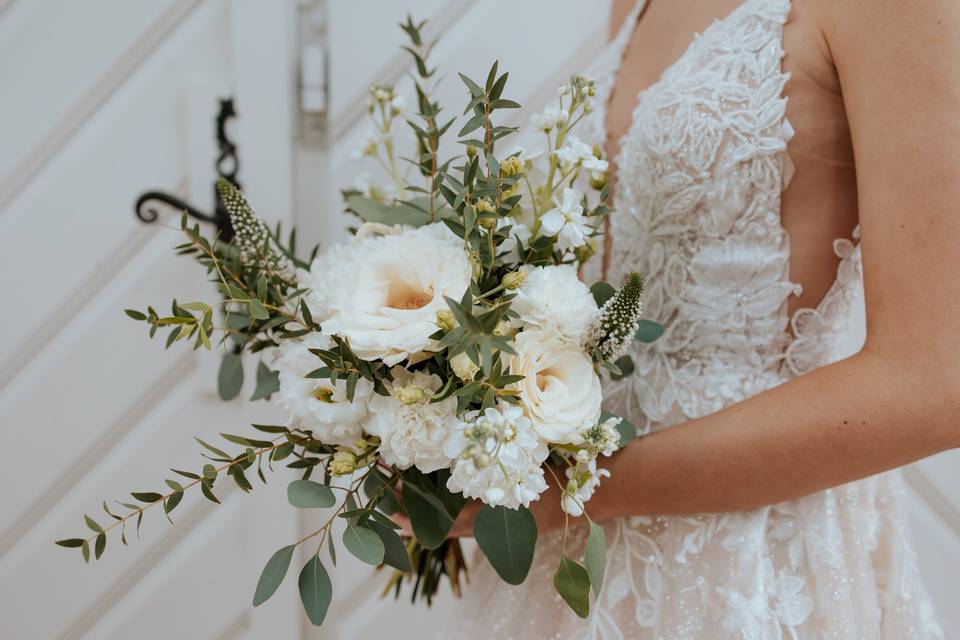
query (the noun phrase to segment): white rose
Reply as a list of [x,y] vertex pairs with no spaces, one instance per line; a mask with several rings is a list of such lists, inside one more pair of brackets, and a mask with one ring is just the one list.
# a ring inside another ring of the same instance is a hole
[[578,443],[582,441],[581,428],[596,424],[600,416],[602,396],[600,379],[594,370],[593,363],[579,345],[564,339],[554,331],[527,329],[519,333],[512,344],[517,354],[506,356],[510,373],[525,376],[517,385],[521,393],[521,403],[527,416],[532,420],[535,429],[542,438],[551,443]]
[[471,266],[461,240],[444,225],[438,223],[407,230],[395,235],[367,236],[330,249],[313,262],[308,285],[313,289],[306,301],[326,333],[346,337],[356,355],[366,360],[380,359],[392,366],[415,354],[439,349],[430,336],[437,331],[436,319],[438,312],[448,309],[444,296],[459,300],[471,283]]
[[410,372],[400,367],[394,367],[391,371],[395,382],[388,384],[389,396],[374,395],[370,401],[369,415],[364,424],[367,433],[378,436],[381,441],[379,453],[385,462],[402,469],[414,466],[425,473],[448,467],[452,459],[442,451],[449,432],[447,420],[456,414],[457,398],[451,397],[437,403],[430,402],[434,393],[440,389],[442,382],[438,376],[422,371]]
[[521,327],[530,328],[551,329],[579,344],[584,340],[588,331],[599,314],[599,310],[589,288],[578,278],[576,270],[571,264],[530,268],[526,270],[526,279],[517,291],[517,296],[511,304],[511,309],[520,315],[517,322]]
[[346,398],[346,384],[343,379],[331,384],[330,379],[313,379],[304,377],[310,372],[324,366],[323,362],[307,349],[313,348],[328,349],[334,345],[328,336],[313,332],[300,340],[284,341],[276,351],[277,358],[273,367],[278,371],[279,385],[279,403],[289,412],[291,424],[298,428],[311,429],[317,438],[326,444],[352,447],[363,436],[361,423],[368,413],[368,400],[373,393],[373,383],[361,378],[357,384],[352,404]]

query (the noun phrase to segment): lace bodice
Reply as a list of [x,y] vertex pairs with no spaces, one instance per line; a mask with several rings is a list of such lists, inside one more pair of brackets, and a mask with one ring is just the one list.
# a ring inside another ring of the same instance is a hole
[[[792,171],[786,146],[794,132],[785,114],[782,32],[791,7],[789,0],[748,0],[696,37],[685,53],[639,96],[631,126],[620,142],[609,280],[617,283],[631,270],[646,276],[645,315],[664,324],[665,333],[657,342],[633,346],[634,374],[604,388],[609,409],[631,419],[645,433],[714,412],[858,350],[863,337],[862,282],[858,236],[834,242],[840,261],[836,281],[816,309],[801,309],[787,318],[787,299],[801,290],[789,277],[790,241],[780,222],[780,199]],[[819,638],[928,638],[940,635],[919,581],[903,513],[899,474],[892,473],[754,511],[684,517],[630,518],[605,524],[609,546],[605,585],[587,622],[578,621],[553,594],[550,582],[560,551],[559,533],[545,536],[521,595],[485,574],[469,589],[460,631],[489,637],[684,638],[808,639]],[[595,144],[604,144],[604,110],[622,53],[644,1],[640,2],[591,71],[598,83],[597,109],[590,124]],[[584,531],[576,531],[567,549],[583,548]]]

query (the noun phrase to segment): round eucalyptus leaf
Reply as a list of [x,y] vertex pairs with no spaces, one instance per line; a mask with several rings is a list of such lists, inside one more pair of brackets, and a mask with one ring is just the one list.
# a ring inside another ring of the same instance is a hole
[[297,480],[290,483],[287,490],[288,500],[291,505],[298,508],[325,508],[333,506],[336,501],[335,497],[331,488],[325,485],[309,480]]
[[234,398],[240,393],[243,383],[243,370],[240,356],[232,351],[228,351],[223,356],[219,370],[218,381],[218,393],[221,399],[226,401]]
[[384,543],[377,534],[367,527],[349,523],[343,535],[344,546],[356,557],[363,562],[372,565],[378,565],[383,562],[385,551]]
[[527,508],[511,509],[502,506],[496,507],[485,506],[477,516],[474,522],[474,536],[482,551],[503,580],[512,585],[521,584],[525,579],[532,564],[537,536],[537,524]]

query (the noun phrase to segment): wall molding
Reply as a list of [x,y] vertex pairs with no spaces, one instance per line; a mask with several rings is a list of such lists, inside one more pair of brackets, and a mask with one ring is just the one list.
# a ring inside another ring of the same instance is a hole
[[[329,146],[334,146],[350,133],[367,114],[367,92],[364,88],[347,103],[351,106],[346,108],[331,121]],[[429,18],[423,32],[424,40],[429,42],[450,28],[464,16],[473,3],[468,0],[451,0],[433,16]],[[373,81],[380,83],[395,84],[408,72],[413,69],[413,64],[408,53],[401,50],[391,56],[383,66],[374,74]]]
[[[22,160],[8,180],[0,186],[0,209],[7,207],[20,192],[26,187],[77,133],[91,116],[107,102],[144,63],[169,37],[194,10],[202,4],[202,0],[180,0],[145,30],[144,35],[134,46],[117,56],[117,61],[72,108],[68,116],[52,127],[44,139]],[[6,6],[0,5],[0,12],[10,6],[9,0]]]
[[12,525],[0,531],[0,558],[6,557],[36,524],[55,508],[95,465],[112,451],[116,444],[125,438],[152,412],[169,396],[174,388],[190,376],[198,366],[197,353],[191,352],[168,369],[147,392],[138,398],[131,408],[96,440],[74,458],[73,464],[62,470],[56,478],[30,506],[11,518]]
[[920,469],[915,466],[910,466],[903,469],[903,473],[908,485],[940,519],[945,524],[952,529],[954,534],[960,539],[960,510],[949,500],[938,486]]

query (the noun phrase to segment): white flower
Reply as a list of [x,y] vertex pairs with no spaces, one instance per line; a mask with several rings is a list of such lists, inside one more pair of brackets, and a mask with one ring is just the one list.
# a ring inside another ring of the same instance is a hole
[[555,202],[556,207],[546,212],[541,218],[541,228],[546,236],[557,236],[558,245],[562,251],[568,251],[585,244],[592,230],[583,214],[583,208],[579,200],[579,195],[573,188],[564,188],[561,202]]
[[395,114],[399,114],[403,112],[407,105],[406,99],[400,95],[396,95],[390,102],[392,110]]
[[422,472],[427,473],[449,466],[451,458],[442,451],[448,435],[447,419],[456,413],[457,401],[453,396],[438,403],[431,402],[434,393],[440,389],[442,383],[438,376],[422,371],[410,372],[401,367],[394,367],[391,371],[395,382],[388,384],[389,396],[374,395],[370,398],[369,415],[364,424],[367,433],[381,438],[379,454],[385,462],[403,469],[415,466]]
[[313,348],[328,349],[334,345],[328,336],[317,333],[312,333],[299,340],[284,340],[276,351],[277,358],[273,366],[279,373],[279,403],[289,412],[291,424],[298,428],[311,429],[317,438],[326,444],[353,447],[363,436],[361,423],[367,416],[369,399],[373,394],[373,383],[364,379],[358,380],[352,404],[346,397],[346,384],[343,379],[331,384],[330,379],[311,379],[304,377],[309,373],[324,366],[322,361],[307,349]]
[[444,225],[438,223],[408,230],[396,235],[368,236],[330,249],[316,259],[311,266],[309,282],[302,282],[313,290],[307,299],[311,311],[326,333],[347,338],[356,355],[366,360],[380,359],[392,366],[411,356],[439,349],[430,336],[437,331],[437,313],[448,309],[444,296],[459,300],[471,282],[471,266],[461,240]]
[[352,159],[359,159],[365,157],[371,157],[376,156],[379,144],[382,140],[382,136],[371,130],[365,133],[358,146],[351,154]]
[[517,291],[517,295],[510,308],[519,315],[518,325],[527,328],[552,329],[578,344],[582,342],[600,312],[588,287],[578,278],[576,269],[571,265],[559,265],[525,268],[526,278]]
[[548,446],[537,436],[530,421],[518,407],[502,404],[496,408],[467,412],[462,419],[453,418],[449,421],[451,432],[443,451],[455,461],[446,486],[452,491],[461,492],[467,497],[479,499],[490,505],[512,508],[525,507],[547,488],[542,465],[549,454]]
[[451,358],[449,362],[456,376],[464,381],[472,381],[480,367],[470,359],[466,352],[461,352]]
[[554,152],[557,157],[563,161],[570,164],[579,164],[589,171],[606,171],[608,167],[608,162],[596,157],[591,146],[583,142],[576,137],[571,135],[567,140],[565,146]]
[[594,369],[592,361],[579,345],[550,330],[526,329],[517,334],[512,344],[516,354],[507,356],[507,363],[510,373],[525,376],[517,385],[521,393],[521,404],[540,436],[549,443],[581,443],[581,429],[597,424],[600,414],[602,396],[600,380]]
[[584,504],[588,502],[599,485],[602,477],[610,477],[609,469],[597,468],[595,459],[583,464],[578,464],[573,467],[568,467],[565,472],[568,479],[568,482],[561,500],[561,508],[571,516],[578,517],[584,513]]
[[360,191],[362,195],[382,203],[388,203],[393,201],[396,196],[396,187],[391,184],[379,185],[369,174],[365,173],[356,176],[353,182],[353,186],[356,190]]
[[565,124],[569,117],[568,112],[554,105],[548,105],[542,113],[534,113],[531,117],[530,123],[532,128],[538,131],[547,133],[559,125]]

